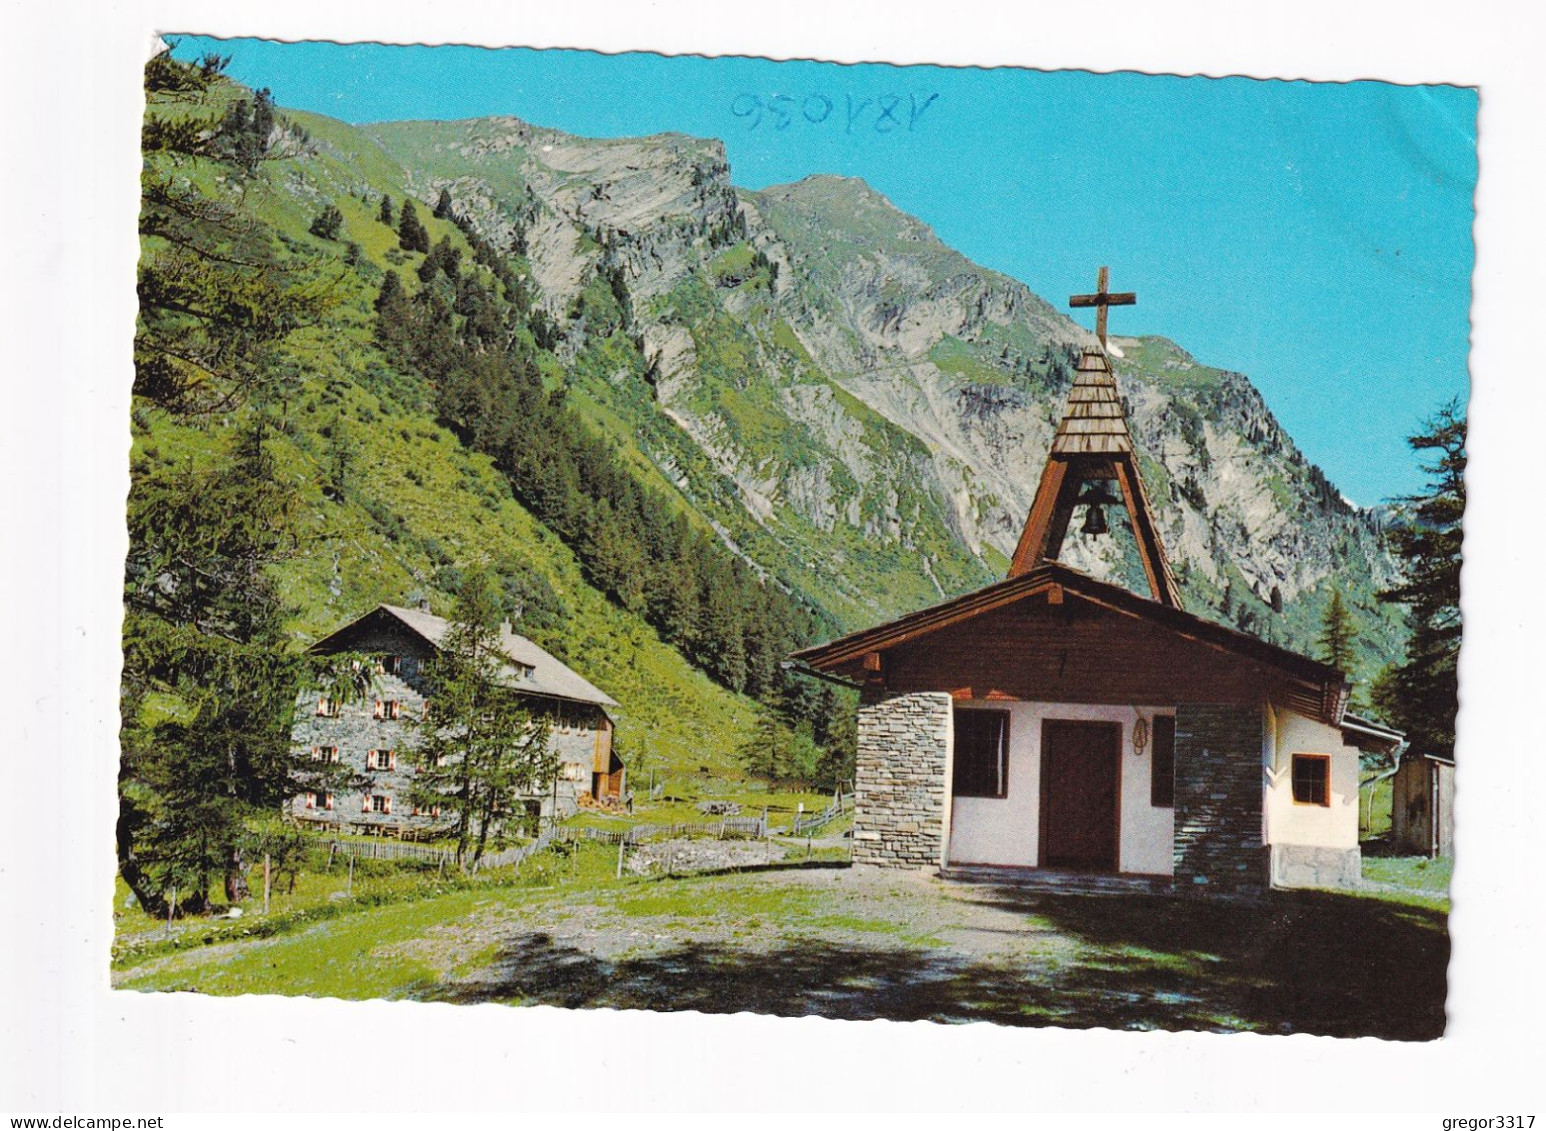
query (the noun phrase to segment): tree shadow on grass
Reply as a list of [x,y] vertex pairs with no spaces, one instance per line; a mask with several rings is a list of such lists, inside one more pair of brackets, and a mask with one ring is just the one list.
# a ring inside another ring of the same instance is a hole
[[1116,965],[1131,968],[1134,984],[1142,984],[1146,965],[1171,964],[1193,968],[1206,983],[1209,997],[1222,1014],[1245,1018],[1273,1031],[1410,1040],[1434,1039],[1443,1036],[1450,946],[1445,912],[1324,891],[1274,891],[1257,900],[1206,900],[1158,896],[1084,897],[1035,893],[1009,887],[994,887],[984,901],[1003,910],[1040,918],[1110,957]]
[[747,1011],[780,1016],[818,1016],[846,1019],[930,1020],[945,1023],[984,1021],[1021,1025],[1052,1024],[1072,1027],[1219,1028],[1221,1023],[1209,1011],[1190,1008],[1181,994],[1169,1001],[1153,996],[1148,1008],[1135,996],[1107,986],[1108,974],[1096,969],[1085,970],[1076,984],[1043,984],[1013,966],[969,962],[953,956],[898,948],[871,948],[811,940],[760,952],[723,944],[687,943],[665,952],[606,961],[538,932],[514,939],[480,978],[425,988],[417,997],[461,1003],[489,1002],[720,1013]]
[[741,943],[688,942],[667,951],[605,960],[539,932],[513,935],[490,966],[469,979],[422,987],[415,997],[452,1002],[496,1002],[719,1013],[745,1011],[784,1016],[997,1023],[1092,1028],[1301,1032],[1411,1040],[1441,1036],[1447,942],[1441,919],[1352,898],[1298,892],[1251,905],[1197,902],[1146,896],[1058,897],[996,888],[988,896],[994,904],[1041,921],[1027,930],[1044,930],[1048,921],[1078,945],[1074,957],[1045,955],[1011,960],[974,960],[958,952],[815,940],[783,940],[768,949]]

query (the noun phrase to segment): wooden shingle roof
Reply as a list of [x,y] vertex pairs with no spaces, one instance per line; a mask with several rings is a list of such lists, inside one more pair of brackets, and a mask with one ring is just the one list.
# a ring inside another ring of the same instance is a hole
[[1102,454],[1131,453],[1134,447],[1126,424],[1124,408],[1108,360],[1098,348],[1086,347],[1081,355],[1074,383],[1069,395],[1064,416],[1053,439],[1051,450],[1053,454]]

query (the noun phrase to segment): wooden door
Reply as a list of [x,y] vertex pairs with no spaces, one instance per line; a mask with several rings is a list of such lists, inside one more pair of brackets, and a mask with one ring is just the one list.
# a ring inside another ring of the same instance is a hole
[[1043,867],[1064,867],[1084,870],[1115,871],[1118,863],[1118,788],[1121,746],[1121,726],[1115,723],[1044,719],[1041,746],[1040,835],[1040,860]]

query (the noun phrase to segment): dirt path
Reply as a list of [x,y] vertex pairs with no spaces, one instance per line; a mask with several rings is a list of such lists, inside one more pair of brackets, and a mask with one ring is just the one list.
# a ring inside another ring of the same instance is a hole
[[[404,997],[419,1000],[827,1016],[1143,1028],[1308,1032],[1424,1040],[1442,1034],[1448,941],[1443,913],[1374,899],[1316,892],[1278,893],[1258,904],[1187,900],[1164,896],[1051,894],[992,884],[949,883],[918,874],[794,864],[751,872],[627,881],[602,887],[491,891],[359,911],[292,936],[173,955],[123,970],[114,981],[125,988]],[[1390,995],[1387,988],[1397,977],[1425,994]]]

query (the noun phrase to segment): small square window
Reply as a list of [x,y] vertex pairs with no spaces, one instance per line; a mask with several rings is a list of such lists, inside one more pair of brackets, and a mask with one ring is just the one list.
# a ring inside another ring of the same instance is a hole
[[399,718],[400,710],[400,703],[396,700],[377,700],[375,704],[374,717],[378,719],[389,720],[395,720]]
[[391,814],[391,797],[387,795],[373,794],[366,797],[365,812],[387,815]]
[[401,671],[401,656],[388,654],[382,657],[378,664],[378,670],[381,674],[398,675]]
[[337,717],[339,714],[339,704],[337,700],[329,697],[324,696],[319,698],[316,714],[320,717]]
[[1329,779],[1331,758],[1325,755],[1294,754],[1292,760],[1291,774],[1293,798],[1295,803],[1330,807],[1330,792]]

